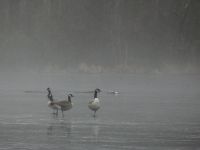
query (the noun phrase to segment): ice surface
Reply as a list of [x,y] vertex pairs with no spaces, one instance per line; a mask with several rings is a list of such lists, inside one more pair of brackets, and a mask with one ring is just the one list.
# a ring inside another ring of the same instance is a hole
[[[83,74],[66,75],[58,74],[51,75],[41,74],[31,76],[15,76],[16,81],[13,76],[1,76],[1,82],[0,99],[1,103],[0,108],[0,149],[7,149],[11,150],[18,149],[57,149],[88,150],[93,149],[100,150],[120,150],[124,149],[131,150],[135,149],[144,150],[168,149],[173,150],[200,149],[200,131],[200,110],[199,108],[200,104],[199,97],[200,81],[198,75],[129,75],[126,74],[122,75],[97,74],[99,75]],[[60,112],[57,117],[52,114],[52,110],[47,107],[46,90],[47,85],[51,87],[56,98],[63,99],[70,92],[74,92],[75,97],[72,99],[74,106],[72,109],[66,112],[63,119]],[[101,107],[97,114],[96,118],[92,118],[92,113],[87,106],[88,101],[93,97],[92,93],[80,93],[75,91],[83,91],[92,90],[97,87],[102,89],[103,92],[98,95],[101,101]],[[114,95],[106,92],[106,91],[116,90],[120,92],[118,95]],[[34,92],[23,92],[25,91],[36,91]]]

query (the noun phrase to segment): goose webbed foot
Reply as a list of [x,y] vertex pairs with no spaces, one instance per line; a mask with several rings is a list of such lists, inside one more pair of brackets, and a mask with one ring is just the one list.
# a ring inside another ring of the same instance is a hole
[[53,113],[52,114],[57,116],[58,114],[58,109],[53,110]]
[[55,115],[56,113],[54,109],[52,113],[53,114]]

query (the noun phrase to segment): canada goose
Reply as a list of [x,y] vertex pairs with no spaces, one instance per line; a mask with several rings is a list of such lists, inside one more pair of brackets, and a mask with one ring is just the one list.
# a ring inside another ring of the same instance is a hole
[[49,101],[48,102],[48,107],[53,108],[51,109],[56,110],[56,112],[52,112],[57,115],[58,113],[58,109],[59,109],[58,105],[54,104],[54,99],[50,88],[47,88],[48,93],[47,97]]
[[71,100],[72,97],[75,97],[71,94],[68,95],[68,100],[56,101],[52,102],[54,106],[55,104],[62,112],[62,116],[64,116],[63,111],[66,111],[71,109],[73,105],[72,101]]
[[90,110],[94,111],[94,118],[96,114],[96,112],[100,107],[100,102],[98,96],[97,98],[97,93],[100,93],[101,91],[101,90],[97,88],[96,90],[95,88],[94,95],[94,99],[90,101],[89,101],[88,105],[89,109],[92,109]]

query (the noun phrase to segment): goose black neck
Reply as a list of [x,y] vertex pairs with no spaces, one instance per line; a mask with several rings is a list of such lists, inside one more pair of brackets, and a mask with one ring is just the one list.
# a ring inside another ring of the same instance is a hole
[[48,90],[48,95],[47,96],[50,101],[53,101],[53,96],[50,90]]
[[94,94],[94,98],[97,98],[97,93],[98,93],[95,89]]
[[51,95],[51,91],[48,90],[48,95]]
[[72,97],[68,96],[68,100],[71,104],[71,98]]

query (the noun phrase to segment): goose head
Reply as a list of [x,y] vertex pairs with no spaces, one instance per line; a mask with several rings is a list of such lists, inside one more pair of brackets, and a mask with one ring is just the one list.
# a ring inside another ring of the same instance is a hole
[[47,88],[48,94],[47,96],[50,101],[53,101],[53,96],[49,87]]
[[49,92],[51,92],[50,88],[48,87],[46,90]]
[[68,94],[68,97],[74,97],[74,95],[72,94]]
[[71,104],[71,98],[75,96],[71,94],[68,94],[68,100]]
[[95,92],[100,93],[101,91],[98,87],[97,89],[96,87]]
[[100,93],[102,91],[98,88],[96,88],[94,92],[94,99],[97,98],[97,93]]

